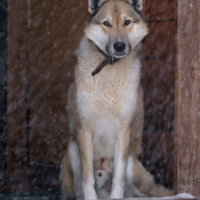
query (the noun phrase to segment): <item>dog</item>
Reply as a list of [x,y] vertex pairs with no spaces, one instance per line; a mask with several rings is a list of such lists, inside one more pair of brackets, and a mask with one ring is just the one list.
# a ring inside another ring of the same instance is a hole
[[141,15],[143,4],[142,0],[88,0],[89,10],[91,17],[85,27],[84,34],[77,51],[77,63],[75,69],[75,81],[69,88],[67,109],[68,113],[70,138],[66,152],[61,164],[60,177],[63,199],[74,197],[78,199],[84,198],[85,200],[101,198],[106,198],[117,199],[126,197],[163,196],[172,195],[171,191],[159,185],[155,184],[152,177],[137,159],[141,152],[141,141],[142,137],[144,113],[143,108],[143,91],[140,85],[140,74],[141,66],[140,59],[141,41],[148,33],[147,25]]

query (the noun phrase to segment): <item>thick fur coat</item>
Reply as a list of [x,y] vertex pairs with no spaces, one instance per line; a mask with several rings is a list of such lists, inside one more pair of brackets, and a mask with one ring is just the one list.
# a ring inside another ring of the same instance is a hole
[[[140,14],[142,7],[142,0],[110,0],[106,1],[100,0],[89,0],[89,11],[92,16],[85,28],[85,33],[80,43],[77,53],[77,64],[75,70],[75,81],[69,89],[67,111],[68,109],[70,139],[67,150],[61,165],[60,179],[62,187],[63,198],[71,197],[88,199],[107,198],[117,198],[141,196],[160,196],[171,195],[171,192],[163,187],[155,184],[151,176],[144,168],[137,159],[141,151],[141,142],[143,126],[143,93],[140,83],[140,76],[141,66],[139,53],[142,39],[147,35],[148,31],[147,26]],[[120,59],[116,62],[105,66],[100,73],[93,77],[91,74],[98,64],[104,62],[105,58],[110,59],[115,58]]]

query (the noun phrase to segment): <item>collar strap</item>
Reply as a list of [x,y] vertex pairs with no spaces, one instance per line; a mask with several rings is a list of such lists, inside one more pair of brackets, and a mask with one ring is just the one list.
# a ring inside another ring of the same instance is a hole
[[110,56],[99,48],[100,47],[97,47],[98,51],[105,57],[107,58],[111,58],[111,56]]
[[114,58],[109,57],[111,58],[108,58],[98,65],[92,73],[92,76],[94,76],[100,72],[105,66],[109,64],[113,64],[120,60],[121,59],[116,58],[112,57]]
[[109,64],[113,64],[120,60],[119,58],[112,57],[107,54],[99,48],[97,47],[98,50],[106,59],[98,65],[92,73],[92,76],[94,76],[100,72],[105,66]]

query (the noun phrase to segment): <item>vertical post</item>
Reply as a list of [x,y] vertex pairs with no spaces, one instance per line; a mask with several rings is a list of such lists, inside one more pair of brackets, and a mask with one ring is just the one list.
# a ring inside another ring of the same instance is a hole
[[177,146],[175,160],[175,168],[176,178],[175,180],[176,192],[188,192],[199,198],[200,198],[200,0],[177,0],[177,54],[176,77],[176,130],[177,138],[176,142]]
[[7,25],[8,29],[7,31],[8,35],[7,52],[7,177],[13,180],[25,180],[28,174],[27,161],[27,136],[26,113],[25,95],[26,75],[26,54],[27,20],[27,2],[23,0],[19,0],[15,1],[11,0],[8,0],[8,18]]

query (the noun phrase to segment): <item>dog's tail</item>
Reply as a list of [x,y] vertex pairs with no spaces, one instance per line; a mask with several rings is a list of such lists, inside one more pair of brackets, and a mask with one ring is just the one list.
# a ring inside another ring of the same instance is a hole
[[138,160],[135,156],[134,158],[133,181],[135,187],[142,193],[147,197],[157,197],[172,196],[173,194],[174,193],[170,190],[166,188],[161,185],[155,183],[152,176],[144,167]]
[[173,195],[173,191],[170,190],[166,188],[161,185],[157,184],[153,184],[152,187],[150,194],[150,196],[155,197],[162,197],[171,196]]

